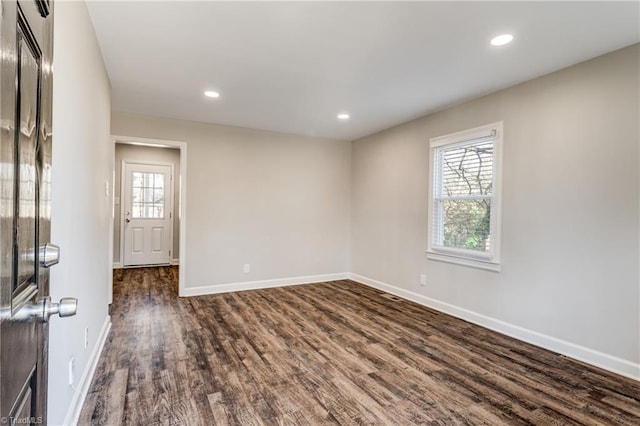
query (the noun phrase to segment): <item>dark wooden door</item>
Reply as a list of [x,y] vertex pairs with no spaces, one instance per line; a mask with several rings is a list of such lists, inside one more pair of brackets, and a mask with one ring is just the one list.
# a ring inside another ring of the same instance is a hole
[[62,305],[50,303],[48,267],[57,263],[58,249],[49,243],[51,219],[51,185],[52,101],[53,5],[48,1],[13,1],[1,2],[0,31],[0,226],[0,420],[3,424],[46,424],[48,321],[49,315],[63,310],[67,315],[75,311],[74,300],[66,300]]

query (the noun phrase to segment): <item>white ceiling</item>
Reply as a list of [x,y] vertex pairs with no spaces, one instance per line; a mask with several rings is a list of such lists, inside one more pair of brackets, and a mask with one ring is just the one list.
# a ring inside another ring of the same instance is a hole
[[[91,1],[89,8],[112,84],[114,110],[314,136],[353,140],[459,102],[504,88],[640,41],[638,2],[410,2],[149,2]],[[488,44],[492,36],[510,32],[516,37],[510,45],[497,48]],[[204,98],[204,89],[220,91],[219,99]],[[352,118],[344,123],[335,118],[339,112],[350,112]]]

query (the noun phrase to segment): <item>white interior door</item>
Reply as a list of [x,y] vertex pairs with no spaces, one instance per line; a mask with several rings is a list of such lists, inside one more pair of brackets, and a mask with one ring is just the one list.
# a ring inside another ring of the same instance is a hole
[[123,166],[123,206],[122,217],[124,230],[123,235],[124,266],[170,264],[172,243],[173,173],[173,165],[145,164],[124,161]]

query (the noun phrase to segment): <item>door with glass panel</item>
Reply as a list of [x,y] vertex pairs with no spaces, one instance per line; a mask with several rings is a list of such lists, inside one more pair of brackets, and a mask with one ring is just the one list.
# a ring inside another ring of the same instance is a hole
[[169,264],[171,260],[173,212],[172,192],[173,166],[169,164],[147,164],[124,161],[122,166],[123,174],[123,188],[122,193],[124,197],[122,216],[124,266],[133,266]]

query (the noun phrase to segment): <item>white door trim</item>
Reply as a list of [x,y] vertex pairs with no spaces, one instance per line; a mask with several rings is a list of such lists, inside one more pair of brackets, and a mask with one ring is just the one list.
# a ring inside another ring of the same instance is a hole
[[[113,183],[115,183],[115,143],[123,144],[138,145],[154,147],[165,147],[176,148],[180,150],[180,175],[174,177],[179,180],[179,202],[178,211],[173,213],[178,215],[180,232],[179,249],[180,253],[179,262],[179,296],[184,296],[186,284],[186,277],[185,268],[187,256],[186,243],[187,201],[186,193],[187,183],[187,142],[183,141],[143,138],[131,136],[112,135],[113,149],[111,150],[113,170]],[[115,215],[114,204],[113,191],[111,191],[110,200],[111,201],[110,212],[112,220],[110,222],[110,231],[111,249],[109,254],[110,264],[113,265],[113,240]],[[109,303],[112,303],[113,293],[113,287],[112,276],[109,279]]]
[[[169,240],[168,244],[170,248],[170,255],[167,264],[171,264],[174,255],[173,251],[174,233],[174,207],[175,185],[174,181],[175,175],[175,168],[173,163],[165,162],[142,160],[122,159],[121,164],[120,195],[120,256],[119,263],[124,267],[126,266],[124,261],[125,237],[126,232],[124,223],[125,211],[125,202],[122,201],[126,190],[125,186],[126,182],[126,172],[125,168],[127,164],[132,164],[158,166],[164,166],[169,167],[171,171],[170,178],[170,187],[168,201],[168,210],[170,214],[169,229]],[[137,264],[133,267],[139,267]]]

